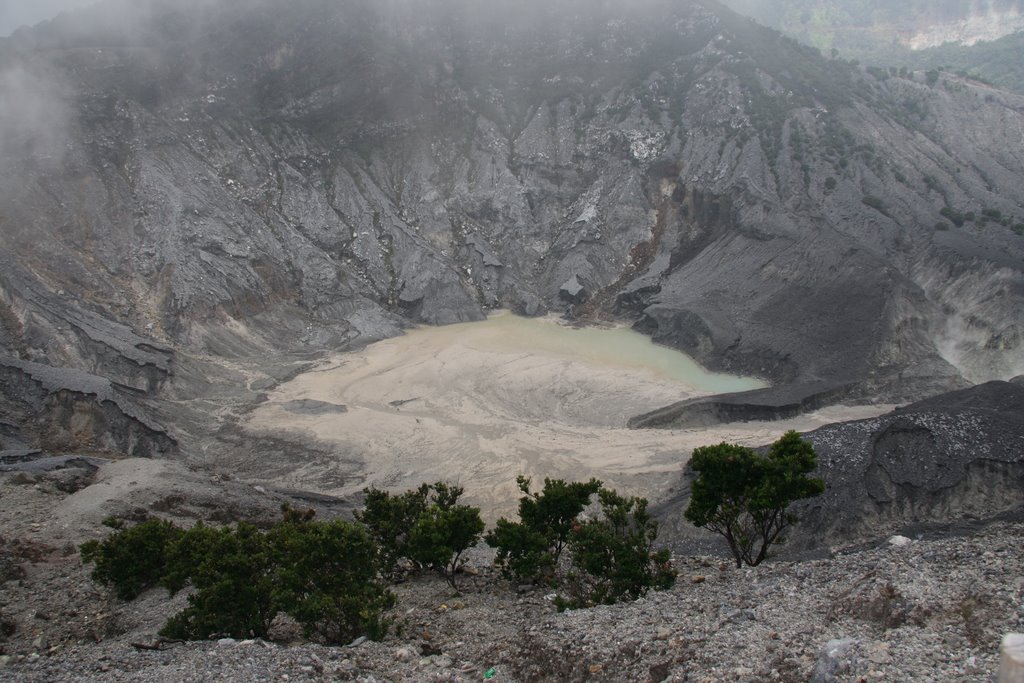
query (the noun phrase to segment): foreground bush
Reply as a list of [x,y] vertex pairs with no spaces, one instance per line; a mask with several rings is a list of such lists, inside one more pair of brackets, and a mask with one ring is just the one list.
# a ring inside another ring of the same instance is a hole
[[276,600],[278,608],[294,617],[303,627],[306,635],[318,634],[328,643],[348,643],[362,634],[377,641],[387,633],[388,623],[381,615],[395,603],[394,596],[379,579],[379,553],[377,545],[363,527],[342,521],[315,522],[287,519],[268,534],[276,556],[277,570]]
[[[599,480],[568,483],[563,480],[546,479],[540,492],[530,493],[528,479],[520,477],[517,481],[524,495],[520,500],[518,523],[502,518],[487,536],[487,542],[498,550],[497,557],[507,578],[518,580],[542,580],[551,585],[563,587],[566,594],[555,601],[560,609],[636,599],[651,589],[666,589],[674,584],[675,574],[669,563],[669,550],[653,551],[658,525],[648,514],[646,499],[623,497],[613,490],[603,489]],[[579,519],[596,493],[601,506],[600,517],[584,521]],[[564,573],[562,555],[567,548],[569,571]]]
[[374,489],[366,489],[366,508],[355,513],[357,519],[366,525],[370,534],[380,543],[380,555],[385,567],[391,569],[399,559],[405,558],[418,567],[425,567],[438,571],[453,588],[457,588],[456,576],[463,562],[463,553],[478,542],[485,528],[479,508],[458,504],[464,488],[441,481],[399,494],[392,494]]
[[568,543],[573,569],[566,582],[568,597],[560,597],[556,602],[560,608],[589,606],[637,599],[651,590],[664,590],[674,586],[676,575],[670,564],[670,551],[666,549],[655,551],[653,547],[659,527],[647,511],[647,499],[621,496],[613,490],[601,489],[598,494],[601,508],[601,517],[574,526],[569,536]]
[[119,530],[103,541],[93,541],[82,547],[83,561],[98,563],[92,577],[112,587],[118,595],[130,599],[138,595],[137,586],[163,585],[173,592],[189,584],[194,589],[188,599],[188,607],[172,617],[160,631],[163,636],[186,639],[204,639],[212,637],[267,637],[272,620],[280,613],[288,614],[301,624],[308,635],[316,635],[328,643],[345,643],[360,635],[380,639],[388,629],[383,613],[395,600],[379,578],[379,554],[377,546],[363,527],[342,521],[312,522],[312,513],[301,513],[285,509],[285,519],[266,532],[243,522],[232,527],[214,528],[199,524],[185,531],[161,520],[149,519],[135,527]]
[[84,543],[80,549],[83,562],[93,564],[94,568],[91,575],[94,580],[112,587],[117,597],[123,600],[132,600],[144,590],[159,585],[166,574],[169,563],[168,550],[183,532],[170,522],[156,518],[150,518],[135,526],[125,529],[122,524],[112,519],[105,520],[104,524],[115,529],[116,533],[102,542],[94,540]]
[[355,518],[367,528],[369,534],[378,545],[381,563],[385,571],[392,571],[400,558],[409,558],[408,538],[410,532],[427,508],[427,500],[433,486],[422,484],[418,489],[407,491],[401,494],[393,494],[372,487],[364,489],[365,505],[363,509],[355,512]]
[[818,466],[812,444],[801,439],[795,431],[789,431],[771,446],[765,457],[746,447],[725,443],[695,449],[689,465],[697,475],[691,487],[691,500],[684,516],[698,527],[705,527],[721,535],[726,539],[738,568],[744,563],[755,567],[766,558],[770,545],[784,541],[783,531],[798,521],[796,516],[786,510],[793,501],[819,495],[824,489],[823,481],[806,476]]
[[569,542],[569,536],[579,516],[590,503],[591,497],[601,488],[601,482],[595,479],[585,482],[568,483],[560,479],[545,479],[542,491],[530,493],[530,479],[520,476],[516,482],[524,495],[519,502],[519,522],[512,522],[504,518],[498,521],[495,529],[488,533],[485,541],[497,550],[497,560],[503,565],[503,572],[507,578],[519,580],[553,580],[563,550]]
[[172,546],[167,576],[171,583],[186,580],[195,590],[188,598],[189,606],[170,619],[160,631],[161,635],[184,639],[204,639],[216,636],[227,636],[239,638],[267,637],[271,623],[279,610],[273,591],[281,568],[275,561],[274,550],[267,534],[249,524],[240,523],[234,527],[216,528],[199,525],[182,533]]

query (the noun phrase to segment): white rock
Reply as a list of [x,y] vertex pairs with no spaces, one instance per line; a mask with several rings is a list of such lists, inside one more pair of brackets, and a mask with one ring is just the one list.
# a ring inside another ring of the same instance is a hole
[[904,547],[909,545],[913,542],[910,538],[900,535],[893,535],[888,541],[889,545],[896,547]]

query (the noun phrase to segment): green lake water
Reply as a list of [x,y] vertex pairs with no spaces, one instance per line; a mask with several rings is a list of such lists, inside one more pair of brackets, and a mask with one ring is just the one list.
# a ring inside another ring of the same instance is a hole
[[662,378],[676,380],[708,393],[727,393],[762,388],[769,385],[759,379],[711,372],[702,367],[687,355],[667,347],[654,344],[650,338],[625,327],[600,328],[596,327],[577,328],[561,324],[549,318],[526,318],[505,313],[490,316],[486,321],[462,324],[443,328],[450,333],[468,332],[465,338],[475,339],[470,345],[526,353],[532,351],[555,354],[604,366],[632,368],[652,373]]

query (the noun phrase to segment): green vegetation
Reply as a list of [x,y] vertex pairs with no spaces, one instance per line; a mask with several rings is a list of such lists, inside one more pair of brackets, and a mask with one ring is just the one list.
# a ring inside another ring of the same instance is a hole
[[952,223],[957,227],[962,227],[967,219],[965,215],[947,206],[942,208],[940,211],[941,215]]
[[420,565],[434,569],[443,575],[452,588],[456,588],[456,574],[461,566],[463,553],[479,541],[485,527],[479,508],[456,504],[464,489],[439,482],[433,486],[435,492],[432,504],[426,508],[409,533],[408,548],[409,558]]
[[[546,479],[543,489],[535,494],[530,492],[528,479],[521,477],[516,480],[524,495],[519,501],[520,522],[499,519],[498,526],[487,535],[487,543],[498,549],[498,557],[506,577],[517,580],[541,581],[564,588],[566,595],[557,597],[556,604],[560,609],[583,607],[639,598],[651,589],[662,590],[674,585],[675,573],[671,568],[669,550],[653,551],[658,525],[649,515],[645,498],[623,497],[613,490],[601,488],[601,482],[595,479],[585,483],[568,483],[563,480]],[[596,492],[602,512],[599,517],[583,521],[579,519]],[[562,551],[569,549],[569,562],[562,561]]]
[[120,528],[104,541],[90,541],[82,546],[82,561],[95,564],[92,579],[112,587],[119,598],[132,599],[147,587],[159,585],[173,592],[191,584],[188,606],[165,624],[160,634],[173,638],[202,639],[218,636],[267,637],[271,622],[278,613],[287,613],[301,623],[309,635],[315,634],[328,643],[343,643],[360,634],[380,639],[388,626],[382,614],[395,600],[379,578],[378,549],[363,527],[342,521],[314,522],[311,514],[284,509],[284,519],[267,532],[245,523],[215,529],[201,523],[186,531],[153,517],[132,528]]
[[386,633],[389,624],[381,615],[395,603],[394,595],[384,587],[378,576],[378,547],[363,527],[338,520],[320,523],[286,515],[285,523],[278,526],[269,534],[279,562],[276,591],[282,610],[294,617],[303,627],[306,635],[319,634],[327,643],[348,643],[362,634],[379,641]]
[[[332,644],[345,643],[363,634],[377,640],[386,634],[390,621],[383,615],[396,601],[384,582],[403,558],[407,569],[436,569],[453,588],[466,551],[479,541],[485,527],[478,508],[460,504],[463,488],[439,481],[398,495],[367,488],[366,507],[355,514],[358,524],[340,520],[314,521],[313,510],[300,511],[283,506],[283,519],[266,531],[246,522],[218,528],[199,523],[187,530],[153,517],[131,527],[112,519],[106,523],[116,531],[105,539],[89,541],[81,546],[82,562],[94,565],[91,578],[112,588],[117,597],[130,601],[149,588],[161,586],[173,593],[190,586],[187,607],[169,619],[160,632],[167,637],[187,639],[266,637],[277,614],[288,614],[303,627],[305,634]],[[579,484],[547,479],[541,492],[530,493],[530,480],[520,477],[520,522],[501,520],[486,540],[497,548],[508,578],[562,582],[558,570],[564,550],[571,549],[568,595],[559,605],[577,607],[637,598],[648,590],[666,588],[675,582],[667,550],[652,551],[658,527],[647,512],[647,500],[620,496],[593,479]],[[580,522],[579,518],[595,493],[600,497],[601,517]]]
[[738,568],[744,563],[755,567],[766,558],[770,545],[783,542],[782,532],[798,520],[786,510],[794,501],[819,495],[824,489],[823,481],[806,476],[817,467],[816,455],[811,444],[802,440],[796,432],[790,431],[772,445],[767,455],[760,455],[750,448],[726,443],[695,449],[689,465],[697,476],[692,485],[690,503],[684,514],[693,523],[722,535],[728,543]]
[[431,486],[423,483],[418,489],[399,494],[392,494],[376,488],[364,489],[365,500],[363,509],[355,512],[355,519],[365,525],[369,533],[379,548],[381,565],[387,571],[392,571],[399,559],[409,556],[408,537],[410,531],[425,511]]
[[117,597],[122,600],[132,600],[145,590],[161,584],[169,564],[168,550],[184,532],[169,522],[155,518],[151,518],[133,527],[127,529],[116,520],[107,518],[103,523],[118,532],[102,543],[96,540],[88,541],[81,546],[82,562],[94,564],[92,578],[97,582],[113,586]]
[[524,495],[519,502],[519,522],[511,522],[504,518],[499,519],[496,526],[486,537],[486,543],[498,549],[497,560],[502,564],[505,577],[519,580],[534,581],[542,578],[550,580],[578,517],[589,503],[592,496],[599,491],[602,483],[594,478],[585,483],[546,479],[542,491],[530,494],[530,479],[520,476],[516,482]]
[[356,520],[367,526],[368,532],[377,543],[382,565],[387,571],[394,571],[398,561],[403,558],[412,562],[414,566],[431,568],[441,573],[452,586],[456,588],[456,574],[460,566],[463,553],[478,542],[485,528],[477,508],[457,504],[464,489],[444,482],[437,482],[431,485],[426,484],[398,495],[372,488],[364,490],[366,497],[365,508],[355,513]]
[[[146,589],[160,585],[173,593],[189,586],[188,606],[168,620],[160,634],[173,638],[267,637],[275,617],[284,613],[299,622],[306,635],[334,645],[363,635],[380,640],[391,625],[386,613],[396,602],[384,579],[400,570],[434,569],[454,588],[466,550],[476,544],[485,530],[478,508],[460,504],[463,487],[438,482],[398,494],[367,488],[365,508],[355,514],[358,522],[314,520],[314,513],[283,507],[283,519],[265,531],[245,522],[218,528],[199,523],[187,530],[153,517],[131,528],[112,520],[113,535],[82,544],[82,561],[93,564],[92,579],[111,587],[117,596],[129,601]],[[594,479],[582,483],[546,478],[541,491],[530,491],[530,480],[519,476],[519,521],[501,519],[485,538],[495,548],[505,576],[512,580],[541,582],[558,587],[557,608],[578,608],[637,599],[651,590],[669,589],[677,580],[668,549],[654,549],[659,526],[648,511],[646,498],[623,496]],[[796,518],[787,509],[793,501],[817,495],[825,488],[820,480],[806,476],[817,466],[813,447],[789,431],[763,456],[748,448],[727,443],[696,449],[690,465],[697,474],[686,519],[725,536],[738,566],[760,564]],[[599,510],[591,507],[596,493]]]
[[233,527],[215,528],[199,525],[181,533],[170,547],[170,575],[187,579],[195,590],[188,598],[188,607],[171,618],[160,631],[161,635],[185,639],[203,639],[222,635],[242,638],[267,636],[271,622],[281,606],[274,596],[275,574],[274,550],[266,534],[250,524],[240,523]]
[[568,540],[573,569],[566,581],[568,598],[559,597],[556,602],[560,609],[584,607],[638,599],[651,589],[664,590],[674,586],[676,575],[670,564],[670,552],[666,549],[654,551],[653,545],[657,535],[658,524],[647,513],[647,499],[621,496],[612,490],[601,489],[598,493],[602,517],[575,525]]

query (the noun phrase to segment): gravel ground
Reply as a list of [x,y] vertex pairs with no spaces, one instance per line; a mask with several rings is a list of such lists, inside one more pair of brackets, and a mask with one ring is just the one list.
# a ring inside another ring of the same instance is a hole
[[[383,642],[365,642],[343,648],[301,642],[287,623],[276,629],[274,641],[223,641],[164,644],[160,650],[141,649],[136,645],[152,645],[161,622],[183,606],[183,595],[170,600],[162,589],[151,591],[132,603],[119,603],[90,581],[72,545],[47,545],[27,515],[43,513],[43,506],[21,505],[20,525],[9,523],[0,552],[0,619],[15,630],[0,641],[0,681],[482,681],[490,670],[494,681],[935,681],[991,681],[996,670],[998,646],[1003,632],[1024,630],[1024,523],[994,523],[970,536],[922,537],[897,547],[882,539],[875,545],[804,563],[774,562],[739,570],[720,557],[677,557],[678,586],[630,604],[558,613],[545,591],[510,585],[497,575],[484,548],[474,553],[457,595],[437,576],[419,576],[396,586],[395,628]],[[41,495],[37,489],[0,484],[5,518],[12,514],[8,503]]]

